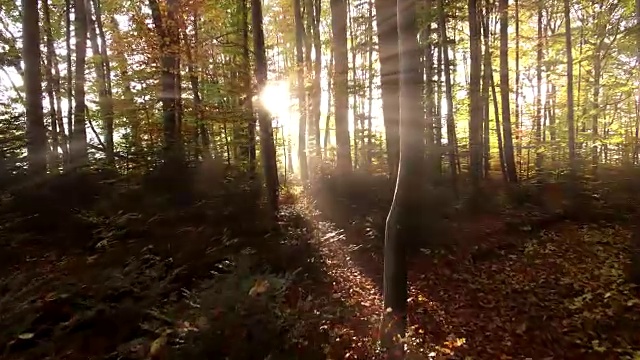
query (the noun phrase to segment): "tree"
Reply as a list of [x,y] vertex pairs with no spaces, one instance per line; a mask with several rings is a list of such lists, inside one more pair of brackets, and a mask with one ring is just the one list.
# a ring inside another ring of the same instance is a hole
[[389,350],[388,359],[403,359],[403,345],[397,337],[404,337],[406,329],[407,291],[407,245],[411,239],[420,234],[420,213],[422,202],[421,191],[424,185],[423,175],[424,170],[425,132],[421,100],[422,79],[414,75],[420,71],[420,50],[417,40],[418,31],[415,21],[415,3],[410,0],[397,0],[398,51],[399,57],[400,83],[400,154],[398,172],[393,200],[386,223],[384,253],[384,287],[383,296],[385,313],[382,327],[383,343]]
[[[387,152],[387,160],[389,168],[389,174],[393,180],[397,176],[399,155],[399,82],[398,75],[399,59],[397,51],[398,38],[396,22],[397,24],[396,2],[393,0],[375,0],[377,34],[378,34],[380,70],[380,78],[383,108],[383,113]],[[336,57],[336,64],[339,63]]]
[[482,160],[483,148],[482,144],[483,104],[481,98],[481,45],[480,22],[478,8],[478,0],[469,0],[468,4],[470,36],[470,88],[469,86],[470,98],[469,141],[470,153],[470,168],[472,184],[476,193],[480,192],[480,183],[482,176]]
[[[275,147],[273,137],[273,131],[271,123],[271,117],[264,104],[257,105],[260,136],[261,153],[263,170],[266,184],[267,200],[269,207],[274,215],[277,215],[279,207],[279,189],[277,168]],[[256,57],[255,72],[258,88],[258,93],[262,93],[267,81],[267,61],[265,51],[265,47],[263,25],[262,6],[260,0],[251,0],[254,53]]]
[[351,172],[352,168],[352,164],[350,146],[350,137],[348,127],[348,61],[347,38],[347,9],[346,0],[331,0],[331,17],[332,39],[332,45],[334,57],[334,65],[335,69],[334,74],[334,112],[336,128],[337,162],[338,171],[343,174]]
[[514,155],[512,128],[510,114],[510,100],[509,77],[508,54],[508,0],[499,0],[500,24],[500,86],[502,103],[502,117],[504,148],[504,154],[508,180],[514,183],[518,181]]
[[567,70],[566,74],[567,98],[567,118],[568,136],[569,158],[569,162],[571,173],[571,178],[574,179],[576,174],[577,168],[575,146],[575,140],[576,136],[575,132],[574,107],[573,84],[573,66],[572,43],[572,36],[570,10],[570,0],[564,0],[565,32],[565,43]]
[[74,99],[75,111],[74,110],[73,133],[70,150],[72,167],[78,167],[85,166],[88,161],[86,125],[85,79],[87,40],[87,16],[85,4],[85,0],[76,0],[75,5],[75,29],[76,51]]
[[157,0],[149,0],[149,6],[151,10],[153,21],[157,35],[160,41],[160,60],[162,72],[161,77],[161,88],[159,97],[162,104],[163,116],[163,135],[164,145],[163,150],[165,163],[170,168],[178,165],[183,159],[181,139],[181,87],[180,64],[180,36],[178,24],[179,0],[167,0],[166,7],[166,19],[162,16],[160,5]]
[[41,75],[40,66],[40,27],[39,23],[38,0],[23,0],[23,48],[22,53],[24,61],[24,67],[25,103],[27,124],[26,132],[27,140],[27,158],[29,166],[29,173],[33,176],[40,177],[46,174],[47,168],[47,141],[43,115]]
[[296,32],[295,30],[296,44],[296,62],[297,84],[297,91],[299,115],[298,153],[298,157],[300,164],[300,168],[301,178],[304,182],[308,181],[309,172],[308,172],[306,144],[307,140],[306,134],[307,130],[307,114],[308,112],[306,99],[305,80],[305,74],[303,46],[303,41],[305,37],[305,32],[302,14],[301,3],[302,0],[294,0],[294,13]]

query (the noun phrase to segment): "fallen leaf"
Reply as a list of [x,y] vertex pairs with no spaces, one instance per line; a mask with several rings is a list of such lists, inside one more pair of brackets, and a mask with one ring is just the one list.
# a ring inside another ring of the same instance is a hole
[[250,290],[249,293],[250,296],[256,296],[261,294],[265,292],[269,289],[269,284],[268,280],[264,279],[258,279]]
[[21,333],[23,334],[19,334],[18,337],[19,339],[26,340],[32,339],[35,335],[34,333]]

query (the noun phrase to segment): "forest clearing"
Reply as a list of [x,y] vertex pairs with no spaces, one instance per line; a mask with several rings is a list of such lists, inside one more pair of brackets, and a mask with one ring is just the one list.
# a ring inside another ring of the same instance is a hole
[[152,0],[0,0],[0,359],[270,359],[640,359],[640,2],[560,0],[526,2],[516,0]]

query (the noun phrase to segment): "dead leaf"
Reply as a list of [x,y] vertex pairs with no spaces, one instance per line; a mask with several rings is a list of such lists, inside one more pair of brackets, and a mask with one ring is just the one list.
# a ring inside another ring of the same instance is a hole
[[166,359],[167,355],[167,334],[166,332],[154,341],[151,345],[149,353],[148,360],[162,360]]
[[18,338],[22,340],[27,340],[31,339],[36,335],[33,333],[23,333],[18,335]]
[[249,293],[250,296],[256,296],[261,294],[265,292],[269,289],[269,284],[268,280],[264,279],[258,279],[250,290]]

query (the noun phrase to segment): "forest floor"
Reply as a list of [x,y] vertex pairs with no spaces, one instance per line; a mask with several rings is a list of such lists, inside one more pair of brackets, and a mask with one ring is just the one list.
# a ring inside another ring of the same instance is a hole
[[[216,194],[199,195],[178,205],[165,205],[148,189],[101,179],[97,190],[76,193],[79,197],[108,199],[87,204],[60,199],[74,184],[52,186],[34,211],[34,194],[5,195],[0,211],[3,267],[0,271],[0,359],[369,359],[380,358],[377,336],[382,304],[382,221],[386,212],[384,204],[360,212],[337,202],[286,193],[279,225],[275,231],[251,205],[252,192],[224,184]],[[445,249],[417,247],[410,259],[409,359],[636,359],[640,357],[640,300],[637,290],[625,281],[631,226],[627,221],[581,221],[542,215],[540,210],[506,208],[500,211],[448,219],[438,236],[455,246]]]

